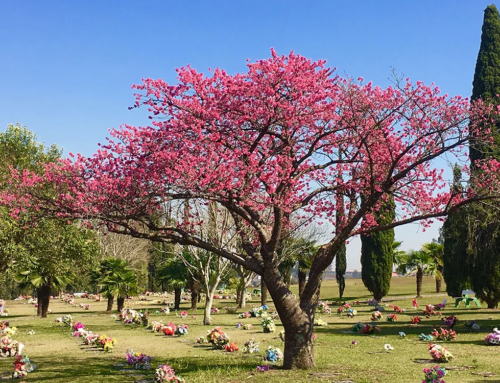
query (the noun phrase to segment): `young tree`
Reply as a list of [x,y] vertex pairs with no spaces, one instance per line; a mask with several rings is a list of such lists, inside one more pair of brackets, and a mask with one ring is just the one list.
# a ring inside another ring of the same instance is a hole
[[432,266],[433,261],[430,255],[424,251],[420,250],[421,251],[410,250],[403,256],[399,260],[397,271],[401,273],[406,274],[416,273],[417,298],[422,298],[421,293],[424,273],[427,273]]
[[[1,196],[16,217],[16,208],[36,205],[44,215],[55,214],[104,220],[112,232],[196,247],[237,263],[261,276],[270,293],[285,330],[284,368],[308,368],[315,365],[312,338],[314,316],[323,274],[345,241],[358,234],[369,234],[417,221],[426,225],[470,202],[492,197],[497,190],[498,162],[485,160],[480,166],[485,171],[477,176],[481,186],[458,195],[450,191],[441,171],[435,168],[437,158],[451,152],[459,159],[466,159],[463,148],[475,126],[486,114],[495,119],[497,111],[479,102],[471,106],[465,98],[440,96],[438,88],[396,80],[393,86],[384,89],[334,75],[322,60],[314,62],[294,53],[279,57],[273,50],[271,58],[248,64],[248,73],[230,75],[219,68],[207,77],[188,67],[178,70],[179,83],[173,86],[150,78],[137,87],[136,108],[145,105],[151,113],[152,126],[138,128],[127,126],[112,133],[115,138],[90,158],[79,157],[47,168],[43,176],[12,173],[10,181],[13,190]],[[278,270],[277,250],[292,213],[332,222],[334,226],[333,236],[321,246],[313,259],[305,287],[299,300],[287,288]],[[192,229],[193,221],[172,223],[158,218],[165,204],[187,199],[206,204],[216,202],[228,211],[235,224],[224,234],[238,239],[238,246],[229,247]],[[374,218],[382,203],[393,198],[398,205],[397,215],[391,223],[379,225]],[[351,196],[346,202],[344,219],[335,225],[338,192]],[[57,198],[46,198],[38,191],[45,182],[53,183],[61,191]],[[342,159],[338,158],[338,147],[342,145]]]
[[436,287],[436,292],[439,293],[441,292],[441,286],[443,278],[444,265],[443,261],[444,245],[441,243],[433,242],[429,242],[422,245],[422,251],[426,252],[432,259],[432,269],[430,270],[430,274],[434,275]]
[[[394,239],[394,228],[377,232],[367,235],[361,235],[361,253],[362,279],[365,286],[373,294],[375,300],[380,301],[389,293],[394,257],[393,249]],[[391,199],[382,203],[379,210],[374,214],[374,218],[378,225],[391,225],[395,218],[395,204]]]
[[93,278],[97,283],[102,292],[108,300],[107,310],[108,312],[112,310],[114,300],[116,297],[117,305],[117,311],[120,312],[123,310],[126,297],[130,294],[136,294],[138,289],[137,282],[137,277],[127,261],[119,258],[105,258],[101,263],[99,269],[94,272]]
[[159,272],[159,277],[161,281],[163,281],[167,288],[174,290],[174,310],[180,310],[180,305],[181,299],[182,289],[188,287],[190,277],[188,269],[184,262],[181,258],[177,257],[173,257],[166,260]]

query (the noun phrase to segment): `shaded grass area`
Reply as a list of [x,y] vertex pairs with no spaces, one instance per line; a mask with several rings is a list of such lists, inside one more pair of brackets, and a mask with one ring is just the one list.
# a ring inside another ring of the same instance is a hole
[[[135,309],[149,308],[152,319],[189,325],[189,334],[183,337],[166,337],[133,325],[125,325],[104,312],[106,303],[91,302],[91,310],[87,311],[56,301],[50,302],[53,313],[46,319],[36,319],[34,307],[23,302],[8,301],[6,306],[11,310],[10,324],[19,328],[15,338],[26,344],[26,353],[38,366],[38,370],[27,377],[30,382],[132,382],[144,379],[153,379],[154,371],[136,371],[124,366],[115,366],[125,363],[124,354],[128,348],[154,356],[153,368],[167,362],[188,382],[294,382],[338,381],[349,380],[356,382],[379,382],[389,380],[401,382],[417,382],[423,379],[422,369],[435,364],[414,363],[420,359],[429,359],[426,342],[417,340],[420,333],[429,334],[432,329],[444,324],[439,317],[424,318],[422,325],[410,325],[411,317],[422,312],[412,310],[411,299],[415,291],[415,278],[393,278],[389,302],[406,309],[397,322],[377,322],[383,332],[372,335],[359,335],[350,331],[356,322],[370,323],[371,307],[365,304],[356,307],[359,316],[352,318],[333,314],[320,316],[330,325],[316,328],[315,352],[317,367],[309,371],[285,371],[276,366],[266,373],[256,373],[256,366],[264,364],[260,356],[246,355],[240,352],[230,354],[196,344],[196,338],[204,335],[212,326],[202,326],[202,307],[183,320],[173,312],[167,315],[154,313],[161,306],[152,304],[151,299],[143,304],[132,300]],[[500,381],[500,347],[486,346],[483,337],[495,327],[500,327],[500,311],[473,307],[466,309],[463,305],[457,309],[449,297],[449,306],[443,312],[444,316],[455,315],[460,319],[455,328],[458,334],[457,341],[445,344],[456,357],[449,365],[459,367],[469,366],[468,370],[451,371],[445,382]],[[261,355],[269,345],[284,347],[278,335],[282,328],[278,320],[276,333],[264,334],[261,330],[259,318],[241,319],[222,310],[220,314],[213,314],[213,326],[221,326],[242,349],[245,341],[253,338],[260,343]],[[54,317],[69,313],[93,332],[115,337],[119,342],[111,354],[82,345],[81,339],[73,337],[69,328],[55,323]],[[347,280],[346,299],[350,303],[370,297],[360,280]],[[419,301],[420,306],[442,302],[447,297],[443,294],[436,296],[433,279],[425,278],[423,294],[431,295]],[[323,284],[321,298],[331,301],[338,298],[336,282],[328,281]],[[0,359],[0,376],[12,371],[12,359]],[[475,333],[464,326],[466,320],[475,320],[482,328]],[[235,328],[237,322],[254,324],[254,328],[249,331]],[[472,374],[472,372],[491,372],[499,375],[488,378]],[[234,304],[234,302],[216,300],[215,306],[221,308]],[[389,343],[396,349],[390,353],[382,351],[385,343]],[[400,339],[400,331],[407,333],[407,339]],[[248,307],[257,306],[258,301],[249,302]],[[31,328],[36,331],[35,335],[26,335]],[[183,302],[184,309],[189,308],[189,302]],[[393,309],[387,307],[384,317]],[[353,339],[359,344],[351,348]],[[89,303],[85,298],[78,301]]]

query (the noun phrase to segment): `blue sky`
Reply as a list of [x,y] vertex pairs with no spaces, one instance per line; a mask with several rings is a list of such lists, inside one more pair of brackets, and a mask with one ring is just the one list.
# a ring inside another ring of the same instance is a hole
[[[414,80],[436,83],[445,94],[469,96],[477,53],[479,47],[484,8],[491,2],[478,0],[364,1],[189,1],[129,1],[125,0],[45,1],[1,0],[0,5],[0,33],[2,37],[0,68],[0,129],[17,122],[29,127],[47,144],[56,143],[66,151],[91,155],[107,135],[107,130],[121,124],[144,125],[148,123],[143,112],[127,110],[134,103],[131,85],[149,77],[175,82],[175,68],[188,64],[201,71],[217,66],[235,74],[245,70],[246,59],[255,60],[269,57],[271,46],[284,55],[292,50],[313,59],[324,59],[342,75],[359,76],[380,86],[388,86],[392,68]],[[402,240],[404,249],[417,248],[423,243],[437,237],[438,224],[424,234],[417,224],[396,230],[397,239]],[[359,268],[359,241],[352,241],[348,251],[348,269]]]

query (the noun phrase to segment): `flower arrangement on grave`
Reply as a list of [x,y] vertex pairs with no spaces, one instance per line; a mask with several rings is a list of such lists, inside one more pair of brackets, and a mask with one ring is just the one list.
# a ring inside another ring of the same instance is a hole
[[254,341],[253,337],[252,339],[246,342],[245,342],[243,350],[244,353],[251,354],[258,353],[260,352],[259,347],[259,343]]
[[253,328],[253,324],[247,323],[248,324],[244,324],[243,327],[244,330],[251,330]]
[[411,321],[412,324],[420,324],[422,320],[422,318],[418,316],[414,316]]
[[149,370],[151,367],[151,362],[153,358],[145,354],[141,353],[136,353],[135,354],[133,350],[127,350],[127,352],[125,355],[128,364],[134,366],[135,369],[142,370]]
[[329,324],[323,320],[319,318],[315,318],[314,321],[314,325],[317,326],[326,326]]
[[430,343],[428,347],[429,351],[430,354],[434,361],[439,362],[448,362],[453,359],[453,355],[451,353],[447,348],[440,345]]
[[480,325],[478,324],[474,321],[467,321],[466,323],[465,321],[465,326],[471,329],[472,330],[476,331],[480,330]]
[[155,379],[154,381],[157,383],[162,383],[166,382],[173,383],[181,383],[185,382],[185,380],[176,375],[174,370],[171,366],[164,364],[166,365],[162,365],[156,370]]
[[13,380],[14,379],[18,379],[26,377],[28,373],[33,372],[36,368],[36,364],[31,363],[30,359],[26,356],[26,357],[21,356],[23,355],[17,355],[13,364],[14,364],[14,371],[12,375]]
[[273,319],[266,313],[266,315],[262,315],[261,325],[264,333],[270,333],[275,331],[275,323]]
[[250,312],[242,312],[244,313],[240,313],[238,316],[238,318],[243,319],[248,318],[252,317],[251,316]]
[[371,319],[373,321],[377,321],[381,319],[383,318],[381,317],[383,317],[381,312],[377,310],[377,311],[372,312]]
[[500,330],[497,329],[499,328],[494,328],[492,333],[489,333],[485,338],[485,342],[490,345],[500,345]]
[[374,325],[371,325],[367,324],[358,332],[361,334],[372,334],[375,332],[381,332],[381,330],[378,326]]
[[337,312],[340,316],[341,315],[345,312],[349,311],[351,308],[350,304],[346,303],[343,303],[337,310]]
[[178,326],[175,332],[176,335],[180,335],[181,336],[188,334],[188,325],[186,325],[182,324]]
[[396,314],[392,313],[393,314],[388,314],[386,319],[390,322],[394,322],[398,320],[398,318]]
[[458,322],[458,318],[457,317],[452,315],[453,316],[446,317],[445,320],[445,325],[451,328],[453,328],[456,324]]
[[359,322],[355,324],[352,329],[353,332],[359,333],[361,329],[363,329],[365,326],[365,324],[361,322]]
[[352,309],[349,309],[347,313],[347,317],[353,317],[357,315],[357,310],[350,308]]
[[164,335],[168,336],[172,336],[175,335],[177,327],[176,327],[174,323],[170,322],[169,324],[163,327],[163,329]]
[[268,306],[267,305],[263,305],[263,306],[251,308],[250,313],[251,317],[258,317],[262,316],[262,314],[268,310]]
[[325,314],[331,314],[331,309],[327,301],[319,301],[318,304],[316,308],[316,312],[318,313]]
[[266,351],[265,360],[269,361],[270,362],[276,362],[279,360],[283,359],[283,355],[282,351],[278,348],[270,345]]
[[216,314],[219,313],[220,310],[218,308],[214,307],[212,307],[211,312],[212,314]]
[[396,313],[403,313],[405,310],[396,305],[395,304],[393,308]]
[[440,328],[440,332],[435,329],[431,332],[431,335],[435,337],[437,341],[452,341],[456,340],[456,333],[453,329],[448,330],[446,329]]
[[225,347],[225,351],[228,352],[234,352],[239,350],[238,346],[237,346],[236,342],[232,342],[234,343],[226,344]]
[[430,368],[424,368],[423,371],[425,375],[424,379],[421,383],[445,383],[444,379],[442,379],[446,374],[446,370],[437,366]]
[[208,342],[208,343],[212,344],[212,348],[223,349],[225,348],[226,344],[229,344],[230,339],[229,336],[222,331],[222,327],[214,327],[212,330],[208,331],[207,337],[206,338]]
[[425,341],[430,342],[434,340],[434,337],[431,335],[427,335],[423,333],[422,332],[419,336],[419,340],[421,341]]

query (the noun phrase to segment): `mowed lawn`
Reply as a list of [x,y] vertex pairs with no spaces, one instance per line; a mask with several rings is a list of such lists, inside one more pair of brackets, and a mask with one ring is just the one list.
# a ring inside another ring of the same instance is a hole
[[[7,301],[10,312],[9,322],[19,330],[14,338],[25,344],[25,352],[38,367],[37,371],[28,375],[27,382],[130,382],[154,379],[154,369],[160,364],[168,363],[188,382],[329,382],[333,381],[376,382],[422,382],[423,376],[422,369],[436,363],[415,363],[428,358],[427,343],[417,340],[420,333],[428,334],[444,322],[438,317],[424,318],[422,325],[410,325],[411,316],[419,313],[412,308],[411,298],[415,295],[415,278],[393,278],[390,295],[386,300],[386,304],[395,304],[407,310],[396,322],[379,321],[382,332],[373,336],[356,334],[350,331],[356,322],[370,323],[372,307],[364,303],[356,308],[359,316],[352,318],[336,315],[336,306],[332,306],[333,314],[320,316],[329,326],[316,328],[315,352],[317,368],[307,371],[284,371],[277,366],[266,372],[256,372],[256,366],[263,365],[262,356],[269,345],[284,347],[278,335],[282,328],[278,320],[276,333],[264,334],[260,326],[260,318],[238,319],[237,315],[225,313],[224,307],[234,305],[234,301],[216,300],[215,307],[221,308],[221,313],[213,315],[213,326],[220,326],[242,349],[245,341],[253,338],[260,343],[261,356],[246,355],[242,352],[228,353],[197,344],[196,338],[205,335],[212,326],[203,326],[201,304],[197,312],[189,312],[188,318],[182,319],[173,312],[167,315],[154,313],[162,306],[151,304],[152,298],[143,304],[131,299],[131,307],[137,309],[149,308],[151,319],[189,325],[189,334],[182,337],[165,337],[135,325],[127,325],[105,314],[105,302],[96,303],[86,299],[76,299],[78,303],[91,303],[89,312],[55,300],[51,302],[52,313],[46,320],[35,317],[35,308],[24,301]],[[457,368],[448,372],[445,382],[500,382],[500,346],[489,346],[484,343],[484,336],[495,327],[500,327],[500,311],[472,306],[467,310],[463,305],[456,309],[451,299],[443,315],[457,315],[459,322],[455,329],[458,335],[456,341],[445,343],[456,359],[442,366]],[[112,353],[105,353],[83,345],[81,338],[74,338],[69,328],[55,323],[55,317],[70,314],[93,332],[116,338],[118,343]],[[145,353],[155,358],[151,371],[137,371],[124,366],[126,349]],[[349,303],[371,297],[360,280],[348,280],[344,299]],[[441,302],[448,297],[444,294],[435,294],[433,278],[425,278],[423,293],[425,297],[419,300],[420,307]],[[322,299],[331,302],[339,297],[335,281],[325,281],[321,291]],[[12,358],[0,359],[0,377],[7,377],[13,371]],[[481,327],[480,331],[473,332],[463,325],[468,320],[475,320]],[[254,324],[253,330],[236,329],[237,322]],[[395,349],[390,353],[384,352],[384,346],[389,342]],[[256,299],[248,303],[247,308],[260,305]],[[400,339],[400,331],[407,333],[407,339]],[[482,376],[486,372],[499,375],[488,377]],[[36,335],[28,335],[28,330],[34,330]],[[357,341],[357,346],[351,347],[352,340]],[[187,310],[189,303],[184,301],[183,305]],[[386,307],[386,314],[393,311]]]

